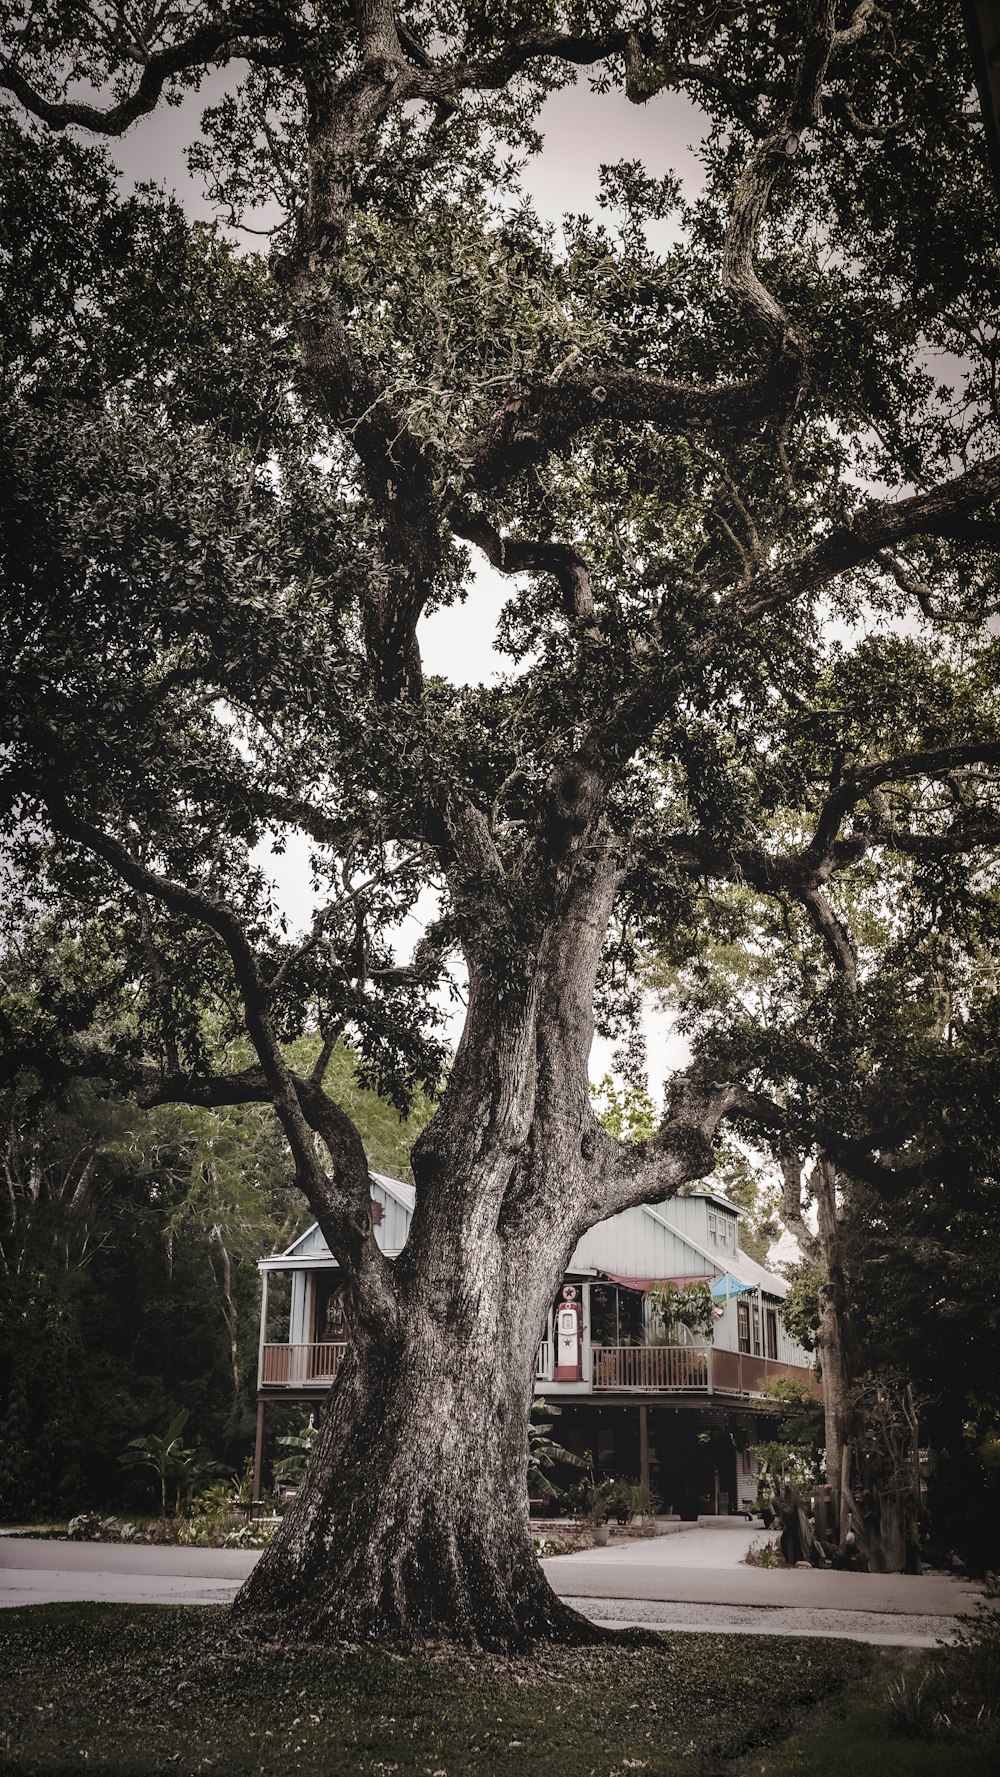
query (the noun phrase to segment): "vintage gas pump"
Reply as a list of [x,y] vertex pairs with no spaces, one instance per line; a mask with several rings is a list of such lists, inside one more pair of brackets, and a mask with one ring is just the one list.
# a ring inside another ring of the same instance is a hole
[[565,1285],[556,1315],[556,1357],[555,1378],[557,1382],[582,1381],[582,1307],[576,1286]]

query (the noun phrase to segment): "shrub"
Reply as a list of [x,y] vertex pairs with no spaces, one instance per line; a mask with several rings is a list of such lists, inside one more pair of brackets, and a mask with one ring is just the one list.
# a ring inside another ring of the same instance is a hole
[[744,1558],[745,1564],[758,1568],[778,1568],[786,1565],[781,1554],[779,1541],[775,1539],[759,1545],[755,1542],[751,1544]]
[[942,1705],[948,1692],[941,1666],[933,1666],[918,1673],[907,1671],[889,1685],[886,1700],[886,1713],[890,1730],[904,1737],[914,1739],[932,1739],[952,1725]]

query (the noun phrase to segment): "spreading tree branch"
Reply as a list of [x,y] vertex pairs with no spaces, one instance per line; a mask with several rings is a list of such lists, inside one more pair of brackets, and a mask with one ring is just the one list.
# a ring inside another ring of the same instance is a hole
[[110,138],[122,135],[132,124],[155,109],[168,82],[180,74],[252,55],[259,41],[276,41],[285,48],[289,62],[302,52],[305,39],[290,12],[278,5],[248,11],[245,15],[216,20],[198,27],[187,36],[148,55],[134,91],[106,109],[81,100],[51,99],[38,89],[8,57],[0,58],[0,89],[9,91],[29,113],[55,132],[74,126]]
[[[340,1261],[356,1295],[361,1319],[372,1331],[389,1332],[395,1320],[396,1294],[389,1268],[372,1234],[367,1161],[358,1131],[343,1111],[310,1083],[297,1080],[285,1061],[269,1013],[269,993],[252,947],[234,910],[224,901],[154,871],[138,861],[120,840],[76,816],[58,798],[41,796],[56,831],[104,861],[124,884],[217,933],[228,953],[245,1010],[247,1032],[254,1044],[270,1097],[289,1143],[299,1184],[331,1248]],[[332,1171],[329,1175],[320,1163],[313,1136],[316,1129],[329,1149]]]

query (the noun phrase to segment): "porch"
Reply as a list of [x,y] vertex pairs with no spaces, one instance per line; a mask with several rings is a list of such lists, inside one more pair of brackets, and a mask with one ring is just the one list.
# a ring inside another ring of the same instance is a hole
[[268,1343],[261,1345],[258,1382],[259,1388],[294,1389],[314,1387],[318,1389],[329,1389],[337,1374],[347,1348],[346,1341],[320,1341],[306,1344]]

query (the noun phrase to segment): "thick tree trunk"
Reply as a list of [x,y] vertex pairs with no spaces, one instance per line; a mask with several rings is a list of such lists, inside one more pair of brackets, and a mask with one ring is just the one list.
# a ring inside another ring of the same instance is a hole
[[397,1348],[379,1353],[357,1344],[346,1359],[328,1404],[303,1487],[273,1541],[233,1606],[236,1619],[257,1618],[282,1633],[311,1640],[400,1641],[439,1634],[477,1648],[517,1649],[540,1639],[595,1640],[600,1633],[560,1603],[549,1587],[532,1548],[527,1505],[527,1430],[538,1306],[507,1292],[502,1264],[487,1278],[481,1265],[450,1293],[414,1285]]
[[[559,880],[559,911],[533,950],[469,953],[469,1000],[465,1027],[440,1106],[412,1152],[417,1199],[407,1244],[385,1285],[386,1313],[366,1314],[366,1292],[349,1268],[345,1280],[354,1342],[329,1399],[301,1492],[234,1606],[234,1618],[301,1638],[400,1641],[439,1634],[474,1647],[513,1650],[547,1639],[592,1643],[607,1636],[555,1597],[534,1554],[527,1518],[528,1421],[537,1346],[552,1299],[579,1235],[611,1209],[635,1199],[635,1176],[618,1181],[619,1150],[594,1119],[587,1086],[594,982],[618,873],[611,841],[584,853],[573,882]],[[692,1102],[678,1117],[677,1139],[647,1162],[647,1190],[663,1195],[710,1164],[710,1144]],[[595,793],[585,773],[559,783],[569,849],[577,843],[573,795],[585,801]],[[469,813],[467,844],[476,842],[480,827]],[[705,1111],[712,1132],[719,1113]]]

